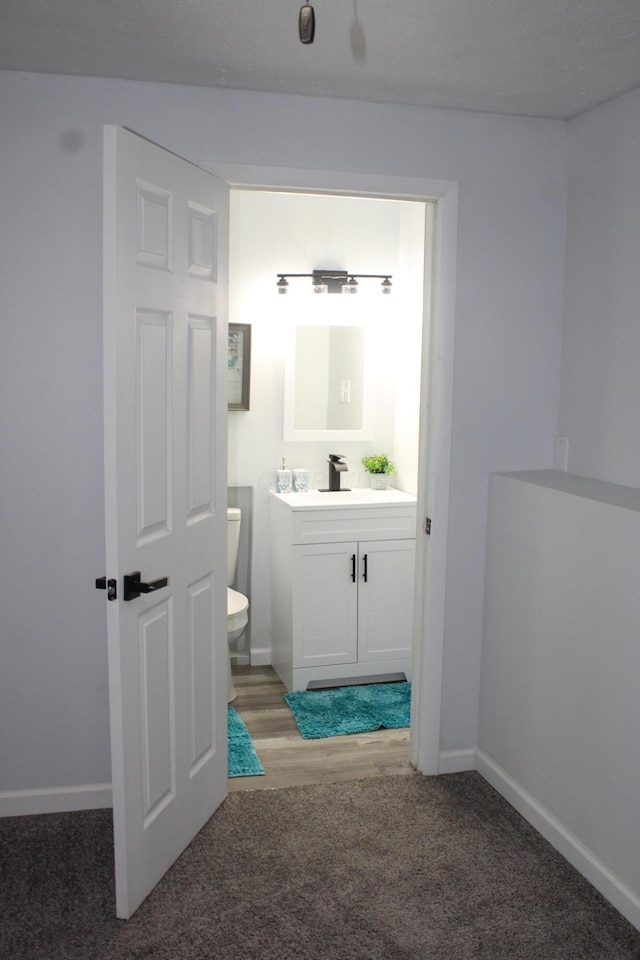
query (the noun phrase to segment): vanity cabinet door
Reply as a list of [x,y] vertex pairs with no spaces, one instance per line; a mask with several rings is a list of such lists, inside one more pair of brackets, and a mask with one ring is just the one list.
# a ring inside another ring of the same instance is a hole
[[358,658],[359,662],[392,660],[401,657],[410,658],[411,652],[414,612],[415,540],[364,541],[359,543],[359,603]]
[[358,550],[358,543],[316,544],[293,547],[292,591],[293,615],[293,667],[297,668],[356,662],[358,658],[358,587],[356,570]]

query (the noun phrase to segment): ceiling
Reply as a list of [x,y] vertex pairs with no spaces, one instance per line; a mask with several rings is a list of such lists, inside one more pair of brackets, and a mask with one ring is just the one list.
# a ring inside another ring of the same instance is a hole
[[316,0],[316,42],[304,46],[298,40],[298,0],[49,0],[1,0],[0,69],[93,76],[425,106],[430,106],[567,120],[640,85],[640,0]]

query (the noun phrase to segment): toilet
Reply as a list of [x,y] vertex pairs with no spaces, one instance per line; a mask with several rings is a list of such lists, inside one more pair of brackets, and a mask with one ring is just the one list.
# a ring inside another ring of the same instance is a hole
[[233,507],[227,507],[227,540],[228,544],[227,557],[227,634],[229,650],[228,659],[228,702],[232,702],[237,697],[231,674],[231,648],[242,635],[248,623],[248,613],[249,601],[244,595],[232,589],[231,585],[235,580],[238,556],[241,518],[241,509]]

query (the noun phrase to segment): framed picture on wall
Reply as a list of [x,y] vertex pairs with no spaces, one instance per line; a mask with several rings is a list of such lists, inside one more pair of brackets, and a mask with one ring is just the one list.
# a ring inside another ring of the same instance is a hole
[[251,350],[251,325],[230,323],[228,335],[228,410],[233,411],[248,411],[250,402],[250,372]]

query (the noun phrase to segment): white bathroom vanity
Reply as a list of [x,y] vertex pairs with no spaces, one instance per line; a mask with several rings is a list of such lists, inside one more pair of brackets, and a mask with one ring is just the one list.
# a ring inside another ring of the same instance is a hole
[[384,491],[356,489],[341,492],[271,493],[272,663],[288,690],[300,690],[312,686],[404,676],[410,680],[414,605],[416,498],[395,488]]

